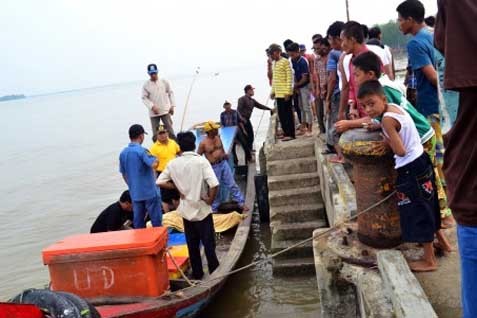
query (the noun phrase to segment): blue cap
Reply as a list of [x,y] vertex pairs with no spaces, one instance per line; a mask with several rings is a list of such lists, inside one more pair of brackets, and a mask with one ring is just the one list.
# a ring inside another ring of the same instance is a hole
[[155,64],[149,64],[147,67],[147,71],[149,75],[158,73],[157,65]]
[[304,44],[300,44],[299,46],[299,50],[302,51],[306,51],[306,46]]

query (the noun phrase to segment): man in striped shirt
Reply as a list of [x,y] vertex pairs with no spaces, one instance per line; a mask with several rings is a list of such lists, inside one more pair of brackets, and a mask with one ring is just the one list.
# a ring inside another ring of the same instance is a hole
[[175,99],[170,83],[166,80],[158,77],[158,70],[156,64],[149,64],[147,69],[150,79],[143,85],[142,96],[143,102],[148,109],[152,127],[154,142],[156,139],[156,135],[160,122],[162,121],[165,128],[168,132],[170,138],[176,139],[173,128],[173,124],[171,116],[174,114],[175,104]]
[[271,44],[269,50],[271,57],[274,62],[273,69],[271,98],[276,99],[279,119],[284,135],[283,141],[295,139],[295,127],[292,107],[293,83],[292,68],[289,61],[281,56],[282,51],[280,46],[276,44]]

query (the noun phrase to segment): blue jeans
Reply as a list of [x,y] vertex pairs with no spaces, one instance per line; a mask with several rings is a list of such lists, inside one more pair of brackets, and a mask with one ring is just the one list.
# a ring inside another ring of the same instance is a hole
[[162,213],[161,200],[160,193],[151,199],[139,201],[132,201],[133,209],[133,224],[135,229],[144,228],[146,227],[145,218],[147,212],[150,216],[153,227],[158,227],[162,226]]
[[457,225],[457,233],[461,267],[461,299],[463,310],[463,318],[473,318],[477,317],[477,227],[470,227],[459,225]]
[[[212,167],[221,187],[226,187],[230,192],[234,201],[238,202],[239,205],[242,206],[244,205],[244,198],[238,186],[235,181],[229,165],[227,161],[225,159],[219,163],[212,165]],[[218,195],[212,205],[212,211],[216,212],[221,201]]]

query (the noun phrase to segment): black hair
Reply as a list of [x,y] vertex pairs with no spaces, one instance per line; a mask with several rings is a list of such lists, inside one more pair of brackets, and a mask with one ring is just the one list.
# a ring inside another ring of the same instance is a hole
[[364,35],[363,28],[361,24],[355,21],[349,21],[344,25],[343,30],[342,30],[345,37],[350,38],[355,38],[356,41],[361,44],[364,42]]
[[381,75],[381,60],[376,54],[371,51],[367,51],[367,52],[362,53],[355,57],[352,61],[353,66],[360,69],[364,72],[367,72],[372,71],[378,79]]
[[435,26],[436,18],[433,16],[429,16],[425,18],[424,21],[426,25],[432,28]]
[[227,101],[225,101],[223,105],[225,107],[227,105],[231,105],[231,103]]
[[291,44],[295,42],[289,39],[288,39],[283,42],[283,47],[286,51],[287,49],[287,47]]
[[372,95],[384,96],[384,91],[382,86],[378,80],[369,80],[360,85],[360,86],[357,97],[360,99]]
[[312,41],[313,43],[317,43],[319,41],[323,38],[321,34],[314,34],[312,37]]
[[289,52],[298,52],[300,51],[299,46],[299,44],[297,43],[293,43],[289,44],[286,48],[286,51]]
[[322,38],[319,42],[320,45],[323,45],[327,47],[330,47],[330,44],[327,38]]
[[407,0],[403,2],[396,8],[396,10],[404,19],[413,18],[416,22],[417,23],[421,24],[424,20],[425,13],[425,9],[422,3],[418,0]]
[[330,25],[327,31],[327,36],[335,37],[339,37],[344,26],[344,23],[341,21],[337,21]]
[[196,139],[195,135],[192,132],[188,131],[186,132],[180,132],[177,136],[177,141],[180,148],[182,152],[190,151],[194,151],[195,149],[195,143]]
[[128,190],[127,190],[123,192],[120,197],[119,201],[124,203],[127,202],[131,203],[132,202],[130,194]]
[[363,31],[363,35],[365,39],[368,38],[369,34],[369,29],[367,25],[363,24],[361,24],[362,29]]
[[378,39],[381,34],[381,29],[377,26],[370,28],[369,31],[369,38],[372,39]]

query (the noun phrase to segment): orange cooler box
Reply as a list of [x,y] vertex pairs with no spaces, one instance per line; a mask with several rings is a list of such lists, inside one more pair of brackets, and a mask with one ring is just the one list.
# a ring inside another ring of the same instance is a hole
[[44,265],[48,265],[51,281],[51,289],[54,290],[71,292],[85,298],[108,297],[128,297],[132,296],[147,297],[159,296],[169,288],[168,271],[165,250],[168,238],[167,229],[163,227],[70,236],[48,247],[42,251]]

